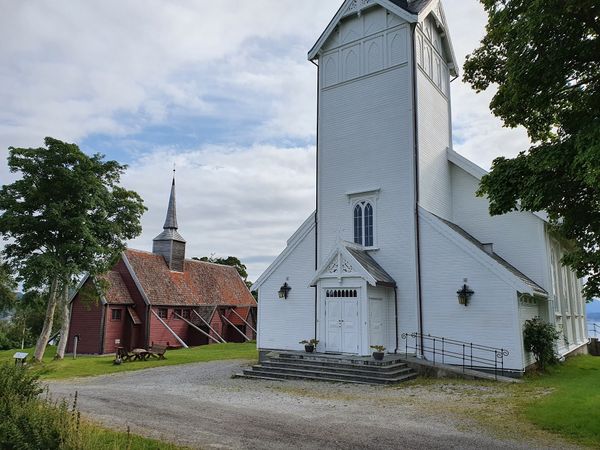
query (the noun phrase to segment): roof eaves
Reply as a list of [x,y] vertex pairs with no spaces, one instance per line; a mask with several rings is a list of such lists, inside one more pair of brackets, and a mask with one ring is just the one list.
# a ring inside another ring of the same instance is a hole
[[285,260],[288,256],[307,236],[315,227],[314,212],[299,228],[294,234],[295,238],[292,243],[287,245],[287,246],[255,282],[250,289],[252,291],[258,290],[260,287],[266,280]]
[[134,270],[126,255],[126,252],[122,252],[122,257],[125,265],[144,301],[146,305],[150,305],[151,303],[141,284],[141,283]]
[[85,273],[75,289],[70,296],[68,303],[69,305],[73,301],[75,297],[79,292],[85,283],[90,277],[90,273]]
[[[426,221],[431,225],[439,232],[453,241],[458,245],[458,240],[469,242],[471,250],[469,253],[483,263],[484,263],[502,279],[513,287],[519,292],[526,293],[531,295],[543,293],[547,293],[544,290],[536,292],[538,285],[512,266],[514,270],[510,270],[507,266],[503,264],[496,258],[488,253],[472,241],[478,242],[473,236],[470,240],[462,234],[448,226],[447,222],[419,206],[419,217]],[[462,246],[460,247],[468,251],[468,248]],[[523,276],[516,275],[515,271]]]
[[[473,162],[458,153],[451,148],[447,148],[447,158],[449,162],[460,168],[481,182],[482,177],[490,173]],[[545,222],[549,222],[548,214],[544,211],[538,211],[530,213]]]

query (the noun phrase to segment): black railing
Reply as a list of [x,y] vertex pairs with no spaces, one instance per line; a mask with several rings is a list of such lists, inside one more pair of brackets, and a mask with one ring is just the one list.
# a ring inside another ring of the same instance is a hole
[[600,333],[600,327],[599,325],[595,323],[590,323],[588,331],[590,339],[591,338],[598,338],[598,337]]
[[[487,371],[493,371],[496,380],[499,373],[504,374],[504,357],[509,356],[509,351],[502,348],[498,348],[452,339],[414,332],[412,333],[402,333],[401,336],[405,341],[405,352],[407,355],[414,350],[417,355],[422,355],[425,359],[429,360],[435,365],[438,363],[462,366],[463,372],[468,368],[471,369]],[[414,338],[414,345],[411,344]]]

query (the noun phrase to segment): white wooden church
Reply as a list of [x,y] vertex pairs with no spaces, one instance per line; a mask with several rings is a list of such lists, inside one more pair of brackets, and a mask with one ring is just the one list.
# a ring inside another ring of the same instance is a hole
[[458,68],[441,2],[437,0],[346,0],[307,56],[318,68],[317,209],[287,241],[287,246],[253,286],[259,291],[258,346],[260,350],[302,350],[301,340],[318,338],[317,352],[370,355],[372,345],[385,345],[387,353],[404,353],[403,333],[421,333],[509,350],[505,363],[506,368],[522,372],[533,360],[524,350],[522,335],[524,320],[538,316],[556,325],[562,334],[557,349],[562,356],[578,350],[588,343],[580,279],[559,263],[564,248],[549,232],[544,213],[517,212],[491,218],[487,200],[474,195],[485,171],[452,149],[450,82],[458,76]]

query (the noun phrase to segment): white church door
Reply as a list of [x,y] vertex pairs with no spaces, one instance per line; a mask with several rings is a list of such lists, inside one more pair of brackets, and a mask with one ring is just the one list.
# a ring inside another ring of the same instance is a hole
[[381,345],[386,346],[385,313],[385,302],[383,298],[379,298],[369,297],[369,346]]
[[358,298],[326,298],[325,304],[326,325],[327,323],[325,348],[326,352],[343,353],[347,353],[354,354],[358,353],[359,333],[358,310]]

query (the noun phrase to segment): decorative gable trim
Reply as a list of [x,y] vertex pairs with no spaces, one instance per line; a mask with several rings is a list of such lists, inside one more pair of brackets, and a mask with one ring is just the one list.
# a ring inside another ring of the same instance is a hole
[[441,1],[432,1],[422,10],[418,14],[418,21],[421,22],[425,20],[430,14],[434,17],[439,28],[443,30],[442,36],[445,49],[450,57],[450,62],[447,64],[451,74],[457,78],[459,75],[459,68],[456,56],[454,50],[449,31],[446,18]]
[[317,41],[308,53],[308,60],[312,61],[317,57],[324,44],[334,31],[341,19],[355,13],[360,14],[362,10],[376,5],[377,4],[395,14],[410,23],[416,23],[418,20],[418,16],[410,13],[388,0],[346,0],[339,9]]
[[[326,260],[327,262],[317,271],[315,276],[311,281],[309,285],[313,288],[320,279],[339,279],[351,277],[359,277],[365,279],[371,286],[377,286],[377,281],[370,273],[366,271],[358,261],[349,253],[344,244],[340,243],[334,249]],[[344,243],[348,245],[354,245],[350,243]]]

